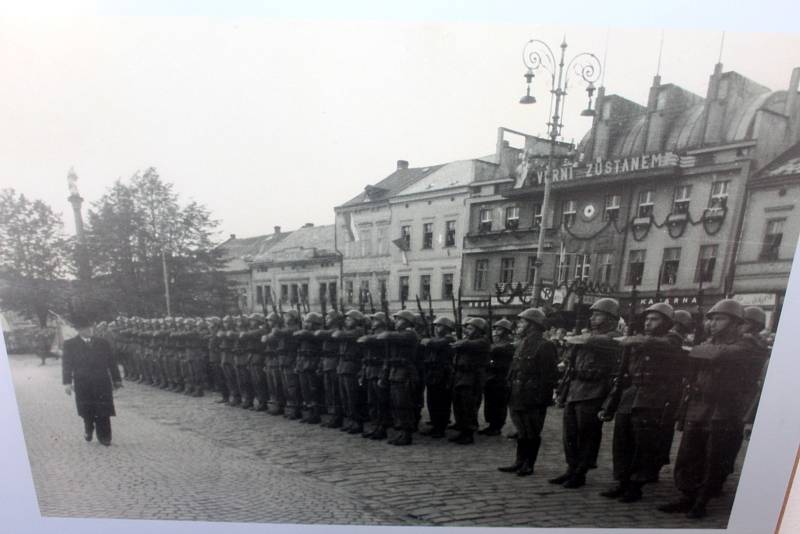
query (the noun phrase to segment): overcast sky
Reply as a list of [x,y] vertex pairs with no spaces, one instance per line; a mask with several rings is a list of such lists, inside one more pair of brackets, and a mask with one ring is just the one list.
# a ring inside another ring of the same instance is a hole
[[[529,38],[541,38],[556,48],[565,34],[569,45],[567,57],[586,50],[606,58],[606,89],[644,104],[657,64],[661,31],[515,25],[373,22],[306,22],[262,19],[138,18],[0,19],[0,184],[46,201],[63,214],[68,232],[73,229],[67,198],[67,172],[74,165],[82,195],[89,202],[97,199],[113,181],[152,166],[186,198],[204,203],[221,222],[218,238],[234,233],[241,237],[270,232],[275,224],[291,230],[305,223],[330,224],[334,208],[393,171],[398,159],[407,159],[413,167],[493,154],[498,125],[534,133],[544,133],[548,98],[542,76],[533,87],[540,103],[524,107],[517,103],[524,90],[522,47]],[[783,35],[727,33],[722,54],[724,69],[737,71],[771,89],[787,88],[792,67],[800,66],[800,37]],[[721,32],[665,31],[661,67],[662,83],[674,83],[705,97],[707,82],[719,55]],[[574,83],[566,105],[564,139],[578,141],[591,123],[578,115],[587,102],[582,88]]]

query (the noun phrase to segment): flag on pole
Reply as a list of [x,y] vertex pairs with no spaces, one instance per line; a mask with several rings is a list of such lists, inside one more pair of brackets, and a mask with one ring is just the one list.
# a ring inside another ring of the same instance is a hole
[[51,353],[56,354],[60,357],[63,353],[63,345],[65,340],[74,337],[78,334],[77,330],[59,315],[52,311],[48,312],[53,318],[56,326],[54,339],[50,351]]
[[355,220],[350,211],[345,214],[345,227],[348,233],[350,240],[354,242],[359,241],[359,237],[358,230]]

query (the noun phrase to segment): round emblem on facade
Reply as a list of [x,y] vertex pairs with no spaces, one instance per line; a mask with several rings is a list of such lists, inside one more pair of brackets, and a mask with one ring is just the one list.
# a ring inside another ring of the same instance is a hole
[[594,205],[590,203],[585,206],[582,212],[583,218],[586,220],[591,220],[597,215],[597,211]]

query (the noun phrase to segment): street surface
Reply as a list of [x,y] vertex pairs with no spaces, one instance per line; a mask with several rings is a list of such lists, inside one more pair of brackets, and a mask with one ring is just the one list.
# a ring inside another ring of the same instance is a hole
[[[571,491],[546,483],[564,470],[559,409],[551,409],[543,435],[543,444],[534,476],[522,478],[497,472],[496,467],[511,462],[515,443],[506,438],[477,436],[474,446],[461,446],[416,435],[412,447],[397,447],[332,430],[214,403],[215,394],[194,398],[126,381],[115,400],[118,417],[112,418],[113,442],[111,448],[84,442],[82,424],[75,411],[74,398],[66,396],[60,384],[60,361],[49,360],[43,368],[35,356],[16,355],[9,358],[40,510],[43,516],[290,523],[481,526],[678,528],[725,528],[739,472],[728,481],[724,497],[711,501],[708,517],[698,522],[656,511],[655,507],[676,497],[669,466],[663,469],[660,483],[646,486],[644,500],[627,506],[597,495],[611,485],[611,424],[607,425],[598,469],[589,473],[587,486]],[[504,432],[513,430],[509,421]],[[680,438],[677,434],[672,457]]]

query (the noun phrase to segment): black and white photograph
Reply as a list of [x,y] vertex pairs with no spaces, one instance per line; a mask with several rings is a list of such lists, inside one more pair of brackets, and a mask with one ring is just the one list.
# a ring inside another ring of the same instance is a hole
[[[783,314],[800,225],[800,35],[681,28],[203,17],[0,18],[0,123],[0,316],[8,366],[38,509],[42,517],[307,525],[661,529],[727,529],[735,507],[744,507],[743,472],[760,470],[758,457],[747,454],[751,442],[781,439],[758,425],[778,412],[763,413],[775,338],[792,337],[791,318]],[[789,439],[796,435],[797,418],[785,421]]]

